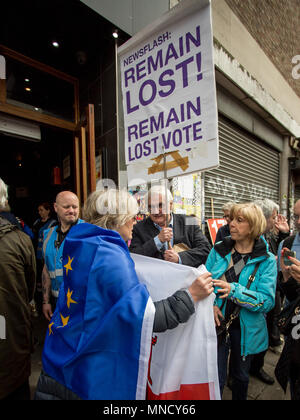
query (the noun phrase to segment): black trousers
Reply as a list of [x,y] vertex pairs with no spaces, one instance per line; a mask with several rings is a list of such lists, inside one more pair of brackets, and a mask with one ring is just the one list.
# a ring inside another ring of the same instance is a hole
[[29,400],[31,399],[30,392],[29,380],[27,380],[18,388],[14,391],[8,395],[3,399],[0,401],[20,401]]
[[[269,341],[269,345],[273,347],[280,345],[280,333],[276,323],[281,310],[281,301],[282,303],[281,295],[278,289],[275,296],[275,305],[273,309],[267,314],[267,322]],[[255,355],[254,354],[251,365],[250,373],[255,374],[259,372],[262,367],[263,369],[264,363],[264,358],[267,352],[267,350],[263,352]]]

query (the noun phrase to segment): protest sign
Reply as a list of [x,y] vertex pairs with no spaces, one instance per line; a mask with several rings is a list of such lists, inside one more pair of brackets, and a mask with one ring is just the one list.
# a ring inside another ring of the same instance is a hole
[[220,227],[224,226],[226,224],[226,220],[222,218],[218,219],[208,219],[207,222],[208,227],[210,236],[211,239],[213,244],[215,243],[217,233]]
[[[168,13],[124,44],[118,50],[123,99],[125,156],[128,167],[129,186],[133,180],[139,178],[145,181],[164,178],[164,169],[166,169],[169,177],[186,174],[200,170],[212,168],[218,166],[218,146],[216,97],[213,58],[213,51],[210,0],[187,0]],[[163,161],[163,153],[166,153],[166,168]]]

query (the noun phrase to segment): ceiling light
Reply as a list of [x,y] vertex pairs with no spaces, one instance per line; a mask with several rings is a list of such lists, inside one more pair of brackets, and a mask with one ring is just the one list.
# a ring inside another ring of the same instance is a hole
[[59,47],[59,43],[57,41],[53,41],[52,44],[53,47],[58,48]]
[[119,35],[118,36],[118,31],[116,28],[112,34],[112,36],[116,39],[117,39]]

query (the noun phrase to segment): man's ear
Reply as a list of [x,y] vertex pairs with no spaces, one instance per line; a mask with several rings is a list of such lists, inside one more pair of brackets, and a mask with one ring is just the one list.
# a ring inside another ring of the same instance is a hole
[[58,204],[54,203],[53,207],[56,213],[57,213],[57,205]]

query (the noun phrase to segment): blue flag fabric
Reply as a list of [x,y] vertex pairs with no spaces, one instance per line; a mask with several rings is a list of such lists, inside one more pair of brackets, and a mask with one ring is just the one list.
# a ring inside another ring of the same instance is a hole
[[118,233],[85,223],[73,227],[66,238],[64,248],[63,259],[64,281],[60,291],[56,309],[50,322],[43,351],[43,368],[46,373],[84,399],[101,399],[108,400],[145,398],[144,389],[146,389],[147,369],[150,351],[154,312],[154,306],[149,296],[146,286],[139,282],[126,244]]

